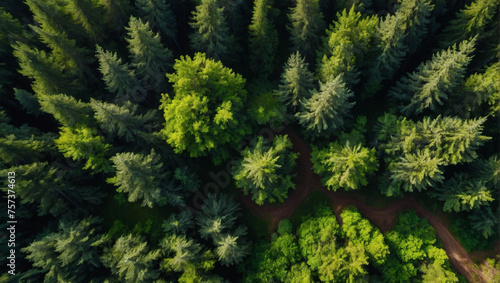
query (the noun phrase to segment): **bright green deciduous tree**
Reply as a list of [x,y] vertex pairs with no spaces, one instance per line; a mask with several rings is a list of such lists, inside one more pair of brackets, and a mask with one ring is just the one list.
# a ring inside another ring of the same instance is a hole
[[163,38],[167,38],[174,41],[177,35],[176,20],[175,16],[171,9],[171,5],[161,0],[137,0],[136,5],[138,9],[138,13],[139,17],[150,25],[154,32],[159,32]]
[[305,59],[301,56],[299,52],[291,54],[286,64],[285,64],[283,72],[281,76],[281,83],[278,90],[275,93],[279,100],[290,108],[291,108],[293,113],[298,108],[301,100],[310,97],[310,91],[314,86],[313,80],[314,76],[308,69],[309,64],[305,62]]
[[378,169],[378,163],[375,156],[375,149],[370,149],[363,147],[359,144],[351,146],[348,140],[345,145],[341,146],[338,142],[332,143],[328,147],[320,150],[314,146],[312,155],[313,171],[323,177],[322,182],[330,190],[336,191],[339,187],[355,190],[367,185],[367,176],[372,174]]
[[246,100],[246,92],[244,88],[245,80],[238,74],[233,73],[229,68],[224,67],[222,63],[209,59],[202,53],[197,53],[193,58],[186,56],[176,61],[174,68],[176,72],[167,76],[173,85],[175,96],[164,95],[160,108],[163,109],[166,122],[165,127],[162,131],[167,143],[171,145],[176,153],[188,152],[191,157],[205,156],[212,152],[217,152],[216,160],[224,159],[222,146],[232,146],[237,144],[247,132],[243,110],[243,104]]
[[242,188],[245,194],[252,193],[252,199],[261,206],[266,201],[273,203],[277,201],[282,202],[286,199],[289,189],[295,188],[295,184],[291,181],[293,168],[296,163],[297,154],[291,153],[292,143],[285,134],[285,136],[275,136],[272,146],[264,144],[264,140],[260,136],[252,148],[247,148],[242,152],[243,158],[235,167],[233,173],[233,178],[235,179],[237,187]]
[[219,8],[217,0],[201,0],[201,3],[196,7],[196,11],[193,11],[193,22],[189,23],[196,30],[190,37],[192,48],[197,51],[206,53],[206,56],[218,60],[224,61],[229,59],[230,50],[234,41],[233,36],[229,34],[229,30],[226,22],[226,18],[223,14],[223,8]]
[[160,250],[153,250],[149,251],[147,244],[141,237],[130,234],[121,237],[117,239],[113,247],[106,249],[102,257],[102,261],[105,266],[111,268],[111,272],[122,280],[129,282],[149,281],[155,279],[159,276],[159,271],[155,263],[160,256]]
[[297,113],[296,116],[300,124],[315,136],[329,136],[335,133],[336,130],[344,128],[345,121],[344,119],[350,116],[350,111],[356,102],[349,102],[348,100],[353,96],[353,92],[347,88],[341,75],[335,78],[331,78],[325,84],[320,83],[320,91],[313,91],[311,97],[302,101],[303,110]]
[[295,7],[291,8],[289,16],[291,24],[288,28],[291,35],[292,49],[300,52],[305,57],[307,62],[312,62],[314,59],[315,52],[320,42],[320,34],[323,32],[324,28],[323,14],[321,12],[319,2],[318,0],[297,0]]
[[250,67],[251,69],[257,77],[266,78],[273,72],[275,58],[275,54],[277,50],[278,40],[278,34],[270,17],[272,0],[255,0],[251,26],[249,26],[249,32],[250,36],[249,40],[250,58]]
[[110,172],[111,168],[108,160],[105,156],[112,146],[107,144],[102,136],[98,135],[96,129],[85,126],[78,125],[73,128],[65,126],[61,128],[60,137],[54,141],[60,152],[66,157],[77,161],[85,159],[87,160],[83,168],[84,169],[91,169],[97,172]]
[[404,77],[397,84],[390,92],[391,96],[400,100],[409,101],[409,103],[400,109],[407,115],[414,113],[418,114],[427,109],[436,110],[436,104],[442,105],[454,88],[462,83],[466,68],[471,59],[471,54],[474,50],[475,40],[462,42],[458,47],[455,46],[445,51],[441,51],[433,56],[432,60],[423,63],[418,66],[415,72]]

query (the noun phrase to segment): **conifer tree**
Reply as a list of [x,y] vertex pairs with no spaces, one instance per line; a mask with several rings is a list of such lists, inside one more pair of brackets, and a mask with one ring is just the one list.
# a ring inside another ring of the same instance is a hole
[[104,33],[101,22],[102,22],[102,8],[99,4],[99,0],[62,0],[61,7],[62,12],[70,16],[73,22],[81,27],[85,32],[89,38],[96,42],[100,42]]
[[245,195],[251,192],[252,198],[257,204],[262,205],[266,201],[273,203],[277,201],[282,202],[286,199],[289,189],[295,189],[295,184],[291,181],[292,175],[291,175],[297,155],[291,152],[292,144],[286,135],[284,136],[274,136],[273,146],[265,145],[262,137],[259,137],[256,143],[251,148],[247,148],[242,152],[243,158],[235,167],[233,173],[233,177],[236,182],[236,186],[242,188]]
[[206,239],[210,238],[213,240],[217,239],[222,233],[226,233],[234,225],[237,218],[237,214],[240,209],[237,203],[232,198],[224,194],[214,195],[210,194],[207,198],[201,208],[200,213],[196,215],[196,222],[199,227],[199,232],[202,239]]
[[189,24],[196,30],[190,37],[192,48],[197,51],[206,53],[207,57],[210,57],[216,60],[220,60],[224,61],[229,59],[230,49],[233,45],[233,36],[229,34],[229,30],[227,26],[226,19],[223,13],[223,8],[219,8],[216,0],[201,0],[201,2],[193,13],[193,21]]
[[407,115],[414,113],[418,114],[428,108],[432,110],[436,110],[436,104],[442,105],[444,100],[448,98],[448,94],[457,86],[460,84],[464,76],[467,66],[471,59],[471,54],[474,50],[475,40],[461,42],[458,48],[455,46],[445,51],[440,52],[434,55],[432,60],[423,63],[418,66],[415,72],[404,77],[397,84],[390,92],[390,95],[400,100],[411,101],[406,106],[402,107],[402,111]]
[[475,230],[480,232],[483,236],[483,237],[487,239],[492,236],[498,233],[498,213],[495,213],[491,208],[491,206],[483,206],[479,209],[474,209],[472,213],[468,218],[472,226]]
[[69,127],[73,127],[78,124],[87,125],[91,125],[92,110],[89,104],[75,99],[74,97],[63,94],[52,95],[38,94],[38,100],[40,104],[40,108],[42,111],[53,115],[54,117],[61,125]]
[[21,105],[23,109],[27,113],[32,115],[37,116],[41,114],[41,107],[38,100],[36,96],[32,94],[25,90],[21,89],[14,88],[14,95],[15,97]]
[[121,153],[117,154],[111,158],[116,170],[116,175],[112,178],[108,179],[108,182],[118,187],[117,191],[121,193],[128,193],[128,201],[133,202],[142,199],[142,206],[152,207],[156,205],[163,205],[167,202],[166,193],[163,186],[165,176],[160,159],[161,157],[152,149],[149,155],[130,153]]
[[97,53],[96,55],[99,60],[100,65],[99,68],[103,76],[103,81],[105,82],[107,90],[117,94],[119,99],[131,99],[137,92],[142,90],[133,70],[130,70],[128,63],[122,63],[122,60],[114,53],[103,50],[103,48],[97,45],[96,47]]
[[121,31],[126,23],[132,11],[132,7],[130,6],[130,2],[126,0],[99,0],[99,4],[104,8],[105,12],[105,17],[109,23],[112,30],[117,31]]
[[249,26],[249,32],[250,36],[249,40],[250,58],[250,68],[258,77],[267,78],[273,71],[275,56],[277,50],[278,40],[278,35],[270,16],[272,9],[272,0],[255,0],[251,26]]
[[246,231],[241,229],[237,229],[235,234],[225,234],[218,237],[215,241],[216,247],[216,254],[219,258],[222,265],[227,266],[234,265],[240,263],[243,259],[248,253],[248,246],[242,242],[240,237],[247,233]]
[[28,7],[33,14],[33,20],[39,24],[41,28],[49,32],[67,31],[72,28],[67,27],[69,22],[70,22],[70,18],[62,13],[61,12],[57,2],[49,1],[26,0],[25,2]]
[[167,251],[168,256],[164,260],[164,265],[170,269],[177,272],[185,271],[195,263],[200,260],[200,255],[201,249],[200,244],[196,243],[194,240],[186,238],[186,236],[180,236],[175,234],[171,234],[161,241],[161,246],[163,250]]
[[154,35],[149,26],[148,22],[144,23],[139,19],[131,16],[129,24],[129,27],[126,28],[128,32],[128,36],[127,40],[129,45],[128,47],[131,54],[132,65],[135,69],[138,77],[145,81],[157,86],[164,80],[166,72],[170,70],[171,66],[170,61],[172,58],[172,52],[168,49],[164,48],[158,34]]
[[348,100],[353,96],[353,92],[347,88],[341,75],[334,78],[330,78],[325,84],[320,83],[320,91],[313,91],[311,98],[302,101],[303,111],[297,113],[296,116],[300,124],[314,135],[317,136],[323,135],[328,136],[335,133],[335,130],[343,128],[345,123],[344,119],[350,116],[350,110],[356,102],[349,102]]
[[115,243],[110,249],[106,249],[102,258],[103,264],[111,269],[112,274],[127,282],[146,282],[155,279],[159,276],[158,268],[154,266],[156,261],[160,256],[160,250],[153,250],[149,251],[147,244],[141,237],[130,234],[118,238]]
[[162,38],[167,38],[170,40],[176,40],[177,34],[176,19],[174,13],[172,12],[171,5],[161,0],[136,0],[136,6],[138,9],[138,16],[143,20],[148,23],[153,31],[161,34]]
[[357,67],[364,63],[364,56],[368,51],[373,40],[373,35],[378,25],[378,19],[376,16],[368,17],[363,17],[361,13],[356,11],[357,8],[354,4],[349,11],[345,10],[341,13],[337,14],[338,20],[333,23],[334,25],[327,30],[327,35],[324,41],[324,50],[318,59],[321,61],[318,67],[318,72],[322,82],[326,82],[331,78],[343,74],[348,85],[351,86],[359,82]]
[[34,137],[34,134],[30,137],[17,137],[13,134],[6,133],[6,137],[0,137],[0,160],[6,164],[16,165],[19,164],[24,164],[41,160],[44,157],[45,153],[53,148],[53,142],[48,140],[44,140],[39,138]]
[[495,0],[475,0],[457,13],[455,18],[450,21],[443,31],[442,36],[441,46],[445,48],[476,36],[478,36],[478,40],[488,39],[494,42],[496,41],[491,38],[496,38],[498,40],[497,26],[498,20],[498,2]]
[[309,93],[314,86],[313,80],[314,76],[308,69],[309,64],[305,62],[305,59],[301,56],[299,52],[294,52],[289,58],[285,65],[284,70],[281,76],[281,83],[278,90],[275,93],[279,100],[291,108],[294,112],[299,106],[300,100],[310,97]]
[[94,128],[90,128],[86,126],[78,125],[73,128],[65,126],[61,128],[60,137],[55,140],[55,144],[64,157],[74,159],[72,160],[79,161],[85,159],[87,160],[82,169],[91,169],[97,172],[109,172],[112,170],[108,160],[105,156],[110,149],[112,145],[105,143],[103,136],[97,135],[97,130]]
[[432,0],[401,0],[401,5],[398,9],[406,16],[405,23],[407,30],[407,35],[404,39],[405,43],[408,47],[409,53],[414,53],[420,46],[421,42],[424,37],[428,32],[428,25],[430,21],[430,17],[434,9],[434,5]]
[[163,222],[162,227],[166,233],[170,234],[181,235],[186,235],[187,231],[192,229],[194,226],[193,217],[193,213],[189,209],[177,214],[175,213],[170,214],[169,218]]
[[378,163],[375,156],[375,149],[369,149],[361,146],[361,144],[351,146],[348,140],[345,145],[340,145],[338,142],[330,144],[327,148],[320,150],[315,147],[311,155],[312,159],[314,172],[323,177],[322,182],[329,190],[336,190],[341,187],[347,189],[355,190],[368,184],[367,176],[374,173],[378,167]]
[[299,51],[305,58],[307,62],[312,62],[314,58],[315,52],[320,42],[320,36],[324,29],[323,15],[321,12],[319,2],[318,0],[297,0],[295,7],[291,8],[289,16],[291,24],[288,28],[290,32],[291,36],[292,47],[294,51]]

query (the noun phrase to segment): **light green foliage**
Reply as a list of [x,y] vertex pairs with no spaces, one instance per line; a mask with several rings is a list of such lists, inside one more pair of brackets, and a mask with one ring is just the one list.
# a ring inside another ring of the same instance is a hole
[[112,274],[125,281],[130,282],[136,282],[152,280],[158,277],[159,273],[158,268],[155,267],[155,262],[160,256],[160,250],[155,250],[149,251],[147,244],[142,238],[130,234],[118,238],[113,247],[106,249],[102,257],[102,261],[105,266],[111,269]]
[[463,86],[463,88],[458,91],[458,103],[462,105],[462,109],[461,110],[468,114],[472,113],[474,114],[480,112],[480,107],[483,103],[487,103],[489,106],[489,115],[496,116],[500,111],[500,84],[498,84],[500,62],[496,62],[488,67],[483,73],[475,73],[469,76]]
[[445,28],[443,32],[443,39],[441,43],[443,47],[449,46],[478,35],[480,40],[485,39],[490,39],[494,37],[498,39],[497,27],[498,19],[498,1],[494,0],[475,0],[457,13],[456,18],[451,20]]
[[345,145],[341,145],[337,142],[331,143],[328,147],[321,150],[315,147],[313,149],[312,155],[313,171],[323,177],[322,182],[330,190],[336,191],[339,187],[355,190],[368,184],[367,176],[373,174],[378,168],[378,163],[375,154],[375,149],[368,149],[360,144],[352,145],[347,141]]
[[263,137],[260,136],[255,144],[252,148],[246,148],[242,153],[243,159],[236,164],[233,173],[233,177],[236,182],[236,186],[243,189],[245,195],[251,192],[252,198],[257,204],[262,205],[266,201],[273,203],[277,201],[282,202],[286,199],[289,189],[294,189],[295,185],[292,181],[292,172],[296,162],[297,154],[291,153],[292,144],[286,135],[284,136],[275,136],[273,142],[272,146],[264,144]]
[[350,207],[343,210],[341,214],[342,221],[342,225],[341,227],[343,235],[351,242],[355,244],[364,246],[366,252],[371,262],[378,266],[380,266],[385,263],[385,260],[389,253],[389,248],[384,240],[384,235],[376,228],[372,226],[368,220],[363,218],[356,208]]
[[306,61],[311,62],[314,58],[315,53],[314,53],[320,42],[320,34],[323,32],[324,28],[323,14],[321,12],[319,2],[318,0],[297,0],[296,5],[290,9],[289,17],[292,24],[288,28],[290,32],[290,37],[292,44],[292,49],[300,52],[306,59]]
[[186,238],[186,236],[178,236],[174,234],[164,238],[160,246],[166,251],[168,256],[163,260],[164,267],[172,270],[177,272],[181,271],[185,271],[191,265],[200,259],[200,253],[201,249],[200,245],[196,243],[191,239]]
[[144,132],[147,128],[149,123],[155,118],[155,110],[151,110],[144,114],[138,114],[138,105],[128,102],[121,106],[92,99],[90,103],[91,106],[95,112],[94,118],[99,122],[102,129],[111,134],[118,137],[123,138],[128,142],[136,141],[138,137],[144,136]]
[[421,270],[423,274],[422,277],[422,281],[425,282],[459,282],[459,280],[456,275],[452,270],[446,269],[440,264],[436,262],[435,262],[431,264],[426,264],[422,265]]
[[[234,73],[219,62],[209,59],[202,53],[196,53],[193,59],[188,56],[182,56],[174,65],[175,73],[166,75],[174,87],[175,97],[170,97],[164,94],[161,107],[163,109],[166,122],[162,133],[165,137],[167,143],[171,145],[176,153],[188,151],[191,157],[205,156],[215,150],[223,151],[222,147],[237,144],[247,132],[243,110],[243,104],[246,100],[246,92],[244,88],[245,80],[239,75]],[[219,160],[225,157],[218,156]]]
[[196,215],[196,221],[199,227],[199,232],[202,239],[206,239],[210,238],[215,241],[221,234],[229,232],[227,230],[232,228],[237,218],[237,213],[240,209],[237,203],[230,197],[221,193],[220,195],[209,195],[201,208],[201,212]]
[[347,101],[354,95],[352,91],[346,87],[343,77],[340,75],[334,78],[331,78],[324,84],[320,82],[320,91],[311,91],[312,95],[309,99],[301,100],[303,110],[296,115],[300,124],[315,136],[329,136],[335,133],[336,129],[341,129],[345,127],[345,118],[350,117],[350,111],[355,103]]
[[107,144],[102,136],[98,135],[96,129],[80,125],[73,128],[65,126],[61,128],[60,137],[54,141],[58,149],[66,158],[70,158],[76,161],[87,159],[83,169],[91,169],[97,172],[109,172],[111,168],[108,160],[105,156],[112,146]]
[[99,69],[103,76],[102,78],[106,85],[106,89],[111,92],[116,93],[119,99],[129,99],[135,96],[137,92],[142,91],[137,78],[136,78],[134,70],[130,70],[128,63],[122,63],[122,59],[118,58],[117,54],[103,49],[103,48],[96,44],[96,56],[99,61]]
[[278,224],[277,233],[280,235],[291,234],[293,228],[291,223],[290,220],[286,219],[282,219]]
[[103,241],[103,236],[96,234],[96,228],[100,221],[96,218],[87,218],[77,222],[60,222],[59,231],[45,235],[44,237],[34,241],[28,246],[20,250],[27,254],[26,258],[33,262],[33,266],[40,268],[38,271],[45,274],[44,276],[45,282],[66,282],[76,280],[89,280],[96,277],[95,273],[101,265],[99,258],[100,251],[98,247]]
[[475,40],[462,42],[458,47],[454,46],[446,50],[433,55],[432,59],[419,65],[416,71],[402,78],[397,84],[389,93],[393,97],[410,103],[401,108],[401,111],[407,115],[414,113],[418,114],[427,109],[436,110],[436,104],[442,105],[456,86],[460,85],[464,76],[467,66],[471,59],[471,54],[474,50]]
[[152,207],[156,205],[164,205],[167,201],[164,186],[165,171],[163,170],[159,155],[152,149],[149,155],[131,153],[131,152],[117,154],[111,158],[117,174],[112,178],[108,179],[108,182],[113,184],[118,187],[116,191],[120,192],[127,193],[129,202],[133,202],[142,199],[142,206]]
[[257,77],[265,78],[273,72],[275,60],[275,55],[278,43],[278,34],[270,18],[272,0],[256,0],[254,3],[254,7],[251,25],[249,27],[249,32],[250,66],[251,69]]
[[167,220],[163,221],[162,227],[166,233],[172,233],[178,235],[185,235],[189,229],[190,231],[194,226],[193,217],[193,213],[189,209],[177,214],[175,213],[170,214]]
[[217,257],[218,255],[219,260],[222,265],[227,266],[234,265],[240,263],[243,259],[248,253],[249,246],[242,242],[241,237],[246,235],[246,229],[237,228],[234,233],[230,234],[225,234],[217,237],[214,242],[217,247],[215,250]]
[[222,60],[229,59],[230,49],[232,47],[234,39],[229,33],[229,30],[226,22],[226,18],[223,13],[223,9],[218,6],[217,0],[201,0],[201,3],[196,7],[196,11],[193,11],[193,20],[190,24],[195,31],[190,37],[192,48],[197,51],[206,53],[206,56],[218,60]]
[[82,125],[86,125],[90,126],[91,122],[92,109],[89,104],[76,99],[74,97],[63,94],[52,95],[40,94],[37,97],[42,111],[53,115],[56,120],[62,125],[68,127],[74,127],[79,124]]
[[146,22],[148,22],[153,31],[158,32],[165,38],[167,38],[175,40],[177,33],[176,23],[176,19],[174,14],[171,9],[170,4],[164,1],[160,0],[136,0],[136,6],[138,9],[138,14],[140,18]]
[[310,90],[314,87],[313,80],[313,74],[308,69],[309,64],[305,62],[305,59],[301,56],[299,52],[292,53],[284,67],[284,70],[281,76],[281,83],[278,90],[275,93],[279,100],[293,110],[293,113],[298,108],[301,100],[310,97]]
[[32,94],[25,90],[21,89],[14,88],[14,95],[15,97],[19,102],[23,108],[27,113],[35,116],[39,116],[41,113],[40,109],[40,105],[35,95]]
[[158,34],[153,34],[148,22],[143,23],[140,18],[130,17],[129,25],[126,29],[128,32],[127,42],[131,57],[132,65],[135,69],[138,77],[155,85],[159,85],[164,80],[164,76],[171,66],[170,62],[172,58],[172,52],[161,44],[160,37]]
[[324,52],[320,56],[321,63],[319,65],[318,70],[319,76],[324,83],[331,79],[343,74],[348,85],[351,87],[359,82],[357,66],[366,64],[364,58],[373,41],[373,36],[378,25],[378,17],[374,16],[368,17],[363,17],[354,4],[349,11],[343,10],[341,14],[337,13],[338,20],[333,22],[333,24],[327,31],[327,35],[324,41]]
[[310,282],[314,282],[312,273],[310,269],[306,263],[302,262],[301,263],[297,263],[291,266],[290,271],[287,272],[285,278],[283,282],[288,283],[295,283]]

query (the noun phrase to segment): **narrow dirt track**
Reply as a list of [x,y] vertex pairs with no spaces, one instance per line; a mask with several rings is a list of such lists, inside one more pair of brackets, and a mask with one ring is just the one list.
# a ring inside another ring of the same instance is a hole
[[437,236],[439,237],[450,260],[452,267],[466,278],[470,282],[488,282],[488,278],[484,275],[482,271],[475,267],[471,257],[461,245],[459,241],[453,236],[439,217],[421,207],[416,200],[410,197],[406,197],[395,202],[383,208],[368,206],[359,198],[340,192],[328,191],[321,183],[320,177],[312,171],[311,153],[311,149],[291,128],[286,128],[282,133],[288,135],[294,146],[293,150],[300,153],[297,163],[297,184],[295,189],[289,196],[285,202],[279,205],[264,205],[260,206],[251,200],[250,196],[246,196],[241,198],[243,205],[258,217],[262,219],[270,221],[269,232],[275,231],[280,220],[290,217],[297,208],[312,191],[321,191],[330,199],[332,207],[334,210],[337,218],[341,223],[340,214],[342,209],[350,205],[356,206],[365,216],[369,220],[376,226],[384,232],[391,230],[394,225],[398,213],[404,210],[412,209],[421,217],[426,218],[436,231]]

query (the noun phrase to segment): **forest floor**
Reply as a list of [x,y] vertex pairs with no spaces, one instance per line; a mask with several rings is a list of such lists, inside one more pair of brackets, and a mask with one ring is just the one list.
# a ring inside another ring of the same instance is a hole
[[358,196],[340,192],[329,191],[322,185],[320,177],[312,171],[311,149],[298,135],[293,129],[287,128],[282,133],[288,135],[294,146],[293,150],[300,153],[297,162],[297,186],[284,203],[277,205],[258,205],[252,201],[250,196],[242,197],[243,205],[258,217],[264,220],[270,220],[269,233],[275,231],[280,220],[290,217],[311,192],[319,191],[325,194],[329,199],[338,221],[341,223],[340,214],[343,208],[353,205],[372,223],[385,233],[393,228],[399,212],[410,209],[415,211],[419,216],[425,218],[434,228],[450,260],[451,266],[470,282],[490,282],[490,278],[476,265],[472,259],[484,261],[486,256],[500,254],[500,246],[496,243],[494,251],[475,253],[471,256],[451,233],[443,220],[438,216],[426,210],[412,197],[407,196],[384,207],[374,207],[368,205]]

